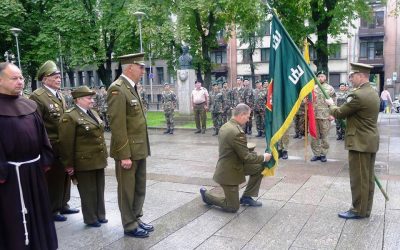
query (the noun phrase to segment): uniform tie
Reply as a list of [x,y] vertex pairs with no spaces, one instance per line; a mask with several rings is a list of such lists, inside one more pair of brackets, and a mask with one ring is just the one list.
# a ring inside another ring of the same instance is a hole
[[96,118],[93,113],[89,110],[87,110],[87,114],[95,121],[96,121],[97,124],[98,122]]
[[60,92],[58,91],[56,91],[56,97],[61,101],[62,101]]

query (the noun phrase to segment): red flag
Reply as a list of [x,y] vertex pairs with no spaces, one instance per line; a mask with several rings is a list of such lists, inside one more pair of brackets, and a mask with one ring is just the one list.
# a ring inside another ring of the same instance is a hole
[[308,123],[308,127],[310,135],[314,138],[317,138],[317,133],[316,126],[315,115],[313,105],[313,99],[314,101],[316,97],[314,91],[314,89],[308,99],[312,99],[307,101],[307,105],[308,105],[307,109]]
[[265,103],[266,108],[270,111],[272,111],[272,101],[273,85],[273,80],[269,83],[267,92],[266,105]]

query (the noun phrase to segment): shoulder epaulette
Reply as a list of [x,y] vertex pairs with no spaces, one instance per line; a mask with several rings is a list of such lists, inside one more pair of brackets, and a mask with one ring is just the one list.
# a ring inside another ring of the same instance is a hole
[[45,93],[45,89],[43,88],[38,88],[40,89],[36,89],[33,93],[37,95],[43,95],[41,94]]
[[65,113],[69,113],[75,109],[75,107],[71,107],[71,108],[65,111]]

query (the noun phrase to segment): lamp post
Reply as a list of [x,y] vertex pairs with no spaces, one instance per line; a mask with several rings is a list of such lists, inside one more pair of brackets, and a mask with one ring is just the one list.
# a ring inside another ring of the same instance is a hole
[[63,70],[63,59],[62,55],[61,40],[61,36],[59,33],[59,46],[60,60],[61,76],[61,86],[64,87],[65,87],[64,73]]
[[139,25],[139,29],[140,41],[140,52],[143,52],[142,39],[141,24],[143,16],[145,16],[145,13],[143,12],[136,12],[132,14],[137,17]]
[[10,30],[15,37],[16,39],[17,50],[18,64],[20,69],[21,69],[20,56],[19,48],[18,37],[19,33],[23,32],[22,31],[21,29],[17,28],[11,28]]

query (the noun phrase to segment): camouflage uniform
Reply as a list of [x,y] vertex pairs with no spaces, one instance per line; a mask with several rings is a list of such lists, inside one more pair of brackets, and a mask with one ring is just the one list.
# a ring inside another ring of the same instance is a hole
[[223,119],[222,117],[224,112],[225,102],[223,94],[217,90],[214,90],[210,95],[210,109],[214,126],[215,132],[213,135],[218,135],[219,130],[220,128],[223,124]]
[[238,91],[235,87],[234,89],[230,89],[226,91],[225,101],[227,113],[227,120],[230,120],[232,116],[232,111],[239,103],[239,98]]
[[257,137],[262,137],[263,134],[265,134],[265,112],[266,94],[266,90],[263,88],[259,89],[254,90],[254,115],[256,123],[256,126],[258,133]]
[[[315,86],[314,90],[316,97],[313,104],[314,106],[315,115],[317,131],[317,139],[311,137],[311,148],[315,157],[326,157],[329,148],[329,144],[327,138],[330,127],[329,112],[329,107],[325,102],[325,98],[321,90],[318,86]],[[326,83],[321,84],[325,91],[330,97],[335,98],[336,96],[334,88],[326,82]]]
[[[345,119],[335,119],[336,126],[336,130],[337,140],[344,140],[345,134]],[[346,91],[339,91],[337,94],[337,107],[339,107],[346,103],[348,101],[346,101],[348,94],[348,92]]]
[[104,93],[98,92],[95,97],[95,108],[100,116],[100,117],[104,123],[105,129],[105,131],[110,131],[109,120],[108,114],[107,113],[108,109],[107,98],[107,92]]
[[296,138],[301,139],[305,134],[305,103],[303,102],[302,101],[299,109],[294,118],[295,132],[295,136],[292,138]]
[[164,90],[162,93],[162,98],[161,100],[163,107],[165,117],[167,126],[167,131],[166,129],[165,133],[173,134],[174,126],[174,110],[176,107],[177,103],[177,99],[176,94],[172,91],[174,90],[168,89],[170,90]]
[[146,113],[148,109],[148,103],[146,94],[145,90],[141,85],[141,87],[137,89],[139,96],[143,105],[143,111]]
[[70,92],[69,91],[65,91],[67,92],[64,92],[64,96],[66,104],[66,109],[69,109],[73,107],[74,105],[73,97],[72,96]]
[[279,156],[283,158],[283,159],[287,159],[288,158],[288,154],[289,138],[289,129],[286,130],[286,131],[278,142],[277,147],[277,148],[279,152]]
[[245,126],[245,133],[249,135],[253,134],[252,133],[252,124],[254,105],[254,95],[253,90],[249,84],[248,86],[241,89],[242,91],[240,92],[241,94],[240,98],[242,103],[244,103],[250,107],[251,111],[249,119]]

